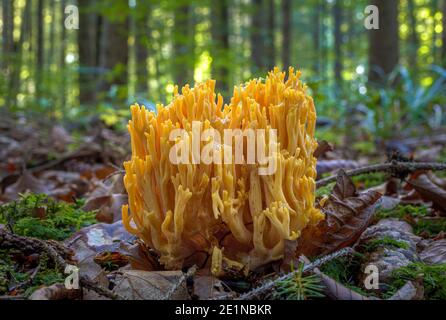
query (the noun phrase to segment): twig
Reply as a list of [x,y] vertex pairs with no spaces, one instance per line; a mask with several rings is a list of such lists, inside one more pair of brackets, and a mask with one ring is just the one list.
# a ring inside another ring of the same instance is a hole
[[[428,162],[403,162],[393,161],[388,163],[372,165],[356,169],[349,170],[345,172],[349,177],[365,174],[379,172],[389,172],[397,176],[403,175],[414,171],[421,170],[428,170],[437,171],[446,170],[446,163]],[[338,175],[333,175],[323,179],[318,180],[316,183],[316,187],[319,188],[327,185],[331,183],[336,181]]]
[[[277,282],[281,281],[285,281],[291,279],[299,270],[294,271],[272,280],[269,280],[261,286],[254,289],[240,296],[235,300],[252,300],[257,299],[263,296],[271,291],[274,287]],[[305,265],[302,272],[305,273],[309,272],[318,267],[319,267],[332,260],[343,256],[348,255],[354,252],[353,248],[347,247],[349,248],[344,248],[336,252],[326,256],[320,258],[309,264]],[[223,300],[229,297],[222,297]]]
[[[31,251],[38,252],[43,251],[48,254],[49,258],[54,262],[57,269],[64,273],[67,264],[65,260],[70,258],[67,254],[67,250],[62,250],[61,246],[54,246],[51,241],[45,241],[34,238],[21,236],[13,234],[4,229],[0,229],[0,247],[9,248],[16,248],[22,251]],[[123,298],[115,294],[111,291],[95,283],[87,277],[81,274],[79,277],[80,284],[87,289],[91,290],[105,297],[115,300]]]

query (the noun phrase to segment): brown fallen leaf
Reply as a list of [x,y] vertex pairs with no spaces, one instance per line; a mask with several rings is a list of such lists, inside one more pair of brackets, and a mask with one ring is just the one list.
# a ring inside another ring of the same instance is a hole
[[111,195],[107,195],[94,198],[90,198],[83,207],[82,209],[86,211],[92,211],[97,210],[96,219],[100,222],[109,223],[113,223],[122,219],[121,212],[122,205],[127,203],[128,199],[127,194],[113,194]]
[[321,140],[323,141],[318,141],[318,146],[312,155],[318,159],[320,159],[325,153],[329,151],[333,151],[333,145],[332,145],[325,140]]
[[64,284],[54,284],[47,287],[43,287],[36,290],[29,298],[29,300],[70,300],[81,299],[82,295],[82,290],[67,289]]
[[312,257],[330,253],[355,243],[365,229],[369,226],[373,219],[374,214],[378,207],[377,201],[381,198],[381,194],[371,190],[357,195],[354,185],[344,171],[341,171],[338,176],[337,183],[332,193],[322,209],[326,216],[326,218],[315,226],[310,226],[303,230],[302,235],[299,239],[298,254],[304,254],[305,256]]
[[446,191],[431,181],[429,177],[425,174],[421,174],[415,179],[407,181],[408,185],[415,189],[425,201],[432,202],[435,207],[440,210],[446,212]]
[[51,188],[50,188],[45,184],[35,177],[28,171],[24,171],[22,175],[18,179],[15,183],[6,188],[5,193],[5,197],[9,199],[14,200],[19,197],[19,193],[32,192],[32,193],[47,194]]
[[423,262],[430,265],[435,264],[441,264],[446,263],[446,239],[441,239],[443,240],[434,241],[427,246],[420,254],[420,257]]
[[124,271],[123,274],[116,279],[116,285],[113,290],[114,293],[127,299],[132,300],[164,300],[169,296],[171,300],[189,300],[190,298],[187,288],[184,274],[180,271],[158,271],[152,272],[133,270],[128,271]]

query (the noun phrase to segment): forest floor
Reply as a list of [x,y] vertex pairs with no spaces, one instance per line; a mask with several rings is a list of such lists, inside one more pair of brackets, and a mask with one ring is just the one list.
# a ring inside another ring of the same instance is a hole
[[[446,132],[437,132],[428,137],[413,137],[392,141],[387,149],[365,142],[352,149],[322,141],[315,155],[318,159],[317,204],[328,218],[317,227],[325,232],[304,232],[298,241],[287,241],[284,259],[249,274],[229,270],[217,280],[203,265],[177,271],[165,271],[159,264],[155,253],[125,231],[121,221],[121,206],[128,201],[123,184],[122,163],[130,154],[127,132],[113,130],[98,122],[80,128],[38,123],[21,123],[11,119],[2,119],[0,131],[0,299],[397,299],[446,299]],[[64,284],[73,266],[79,267],[80,289],[68,290]]]

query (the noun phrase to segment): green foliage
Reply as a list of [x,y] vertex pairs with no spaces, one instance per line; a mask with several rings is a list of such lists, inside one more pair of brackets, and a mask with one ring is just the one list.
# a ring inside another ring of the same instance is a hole
[[372,252],[379,248],[383,247],[387,247],[391,246],[392,247],[404,249],[408,249],[409,248],[409,244],[403,241],[400,241],[395,239],[388,236],[385,236],[385,237],[374,239],[367,243],[364,247],[365,251]]
[[[306,300],[314,298],[320,298],[324,297],[323,290],[323,286],[320,279],[318,275],[311,275],[307,276],[303,275],[303,270],[304,264],[301,264],[298,269],[294,274],[292,278],[288,280],[279,281],[276,285],[273,295],[273,299],[288,300]],[[295,271],[293,265],[291,265],[291,272]]]
[[387,178],[386,174],[378,172],[374,173],[371,173],[352,177],[352,181],[356,184],[354,185],[360,185],[364,188],[370,188],[384,183],[387,179]]
[[415,218],[420,218],[425,217],[429,215],[429,209],[427,206],[423,205],[418,206],[412,205],[401,204],[391,209],[380,209],[376,214],[377,219],[393,218],[402,219],[408,216]]
[[80,209],[82,202],[77,202],[73,204],[62,202],[58,202],[46,195],[36,194],[23,194],[19,200],[0,206],[0,222],[12,228],[13,232],[20,235],[34,237],[42,239],[64,240],[78,230],[84,227],[95,223],[95,212],[86,212]]
[[423,283],[425,291],[425,296],[427,299],[438,300],[436,299],[442,300],[446,299],[446,264],[431,265],[427,265],[423,263],[414,263],[407,266],[396,269],[392,273],[393,280],[390,286],[392,288],[385,294],[386,298],[391,296],[408,281],[420,281]]
[[340,257],[327,262],[320,269],[323,273],[340,283],[346,287],[364,296],[369,296],[374,294],[367,291],[356,285],[355,280],[356,275],[360,273],[361,263],[361,259],[363,255],[359,253],[355,253],[352,257]]
[[330,194],[335,184],[336,183],[331,183],[327,185],[319,188],[317,188],[316,193],[316,197],[319,198]]
[[415,224],[413,227],[414,229],[414,233],[417,235],[422,235],[428,237],[433,237],[437,235],[441,232],[446,232],[446,218],[440,218],[436,219],[419,219]]
[[[40,255],[38,264],[31,272],[24,269],[24,266],[19,263],[15,257],[21,254],[12,250],[4,250],[0,250],[0,295],[6,295],[13,286],[17,291],[27,297],[31,295],[37,289],[42,286],[48,286],[57,283],[63,282],[65,278],[63,274],[60,272],[51,264],[46,256],[42,254]],[[33,275],[34,270],[38,271]]]

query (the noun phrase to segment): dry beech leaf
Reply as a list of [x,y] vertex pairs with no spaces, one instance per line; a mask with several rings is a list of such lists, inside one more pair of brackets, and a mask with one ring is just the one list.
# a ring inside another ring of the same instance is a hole
[[86,211],[90,211],[97,210],[96,219],[100,222],[109,223],[113,223],[117,221],[121,220],[121,209],[122,205],[127,203],[129,197],[125,194],[114,194],[110,195],[106,195],[93,198],[90,198],[83,207],[82,209]]
[[310,257],[327,254],[351,245],[355,243],[365,229],[369,226],[378,207],[377,201],[381,198],[381,194],[375,191],[370,190],[360,194],[356,194],[356,189],[348,176],[342,170],[337,178],[337,183],[322,210],[325,214],[326,218],[315,226],[305,228],[299,241],[298,253]]
[[193,295],[200,300],[206,300],[215,299],[219,297],[228,295],[222,282],[217,278],[211,275],[198,275],[194,277],[193,286]]
[[322,283],[324,286],[325,293],[331,298],[337,300],[370,300],[370,298],[364,296],[356,292],[351,289],[346,287],[340,283],[328,276],[318,270],[316,272],[321,278]]
[[163,300],[169,296],[171,300],[186,300],[190,299],[184,278],[184,274],[180,271],[158,271],[152,272],[133,270],[128,271],[124,271],[121,277],[116,280],[116,285],[113,291],[116,294],[130,300]]
[[423,262],[430,265],[435,264],[441,264],[446,263],[446,239],[441,239],[443,240],[434,241],[427,246],[420,254],[420,257]]
[[318,141],[318,146],[314,152],[313,155],[318,159],[323,156],[326,152],[331,151],[333,151],[333,146],[325,140],[321,140],[323,141]]
[[80,274],[87,276],[92,280],[104,281],[104,275],[102,269],[94,260],[94,259],[99,253],[107,251],[112,252],[119,252],[121,242],[128,242],[134,239],[134,237],[128,233],[122,225],[122,221],[119,221],[113,224],[106,224],[102,223],[93,225],[82,229],[64,242],[74,253],[74,257],[80,270]]
[[22,175],[18,179],[15,183],[6,188],[5,192],[5,196],[10,199],[13,200],[18,198],[19,193],[31,192],[34,193],[45,194],[49,193],[49,188],[42,182],[38,179],[33,176],[30,172],[24,171]]
[[29,298],[29,300],[72,300],[79,299],[83,296],[81,290],[67,289],[64,284],[54,284],[47,287],[43,287],[36,290]]
[[417,179],[406,181],[412,188],[416,190],[425,201],[432,202],[435,207],[443,211],[446,211],[446,191],[440,188],[440,187],[430,180],[428,176],[424,174],[417,176]]

